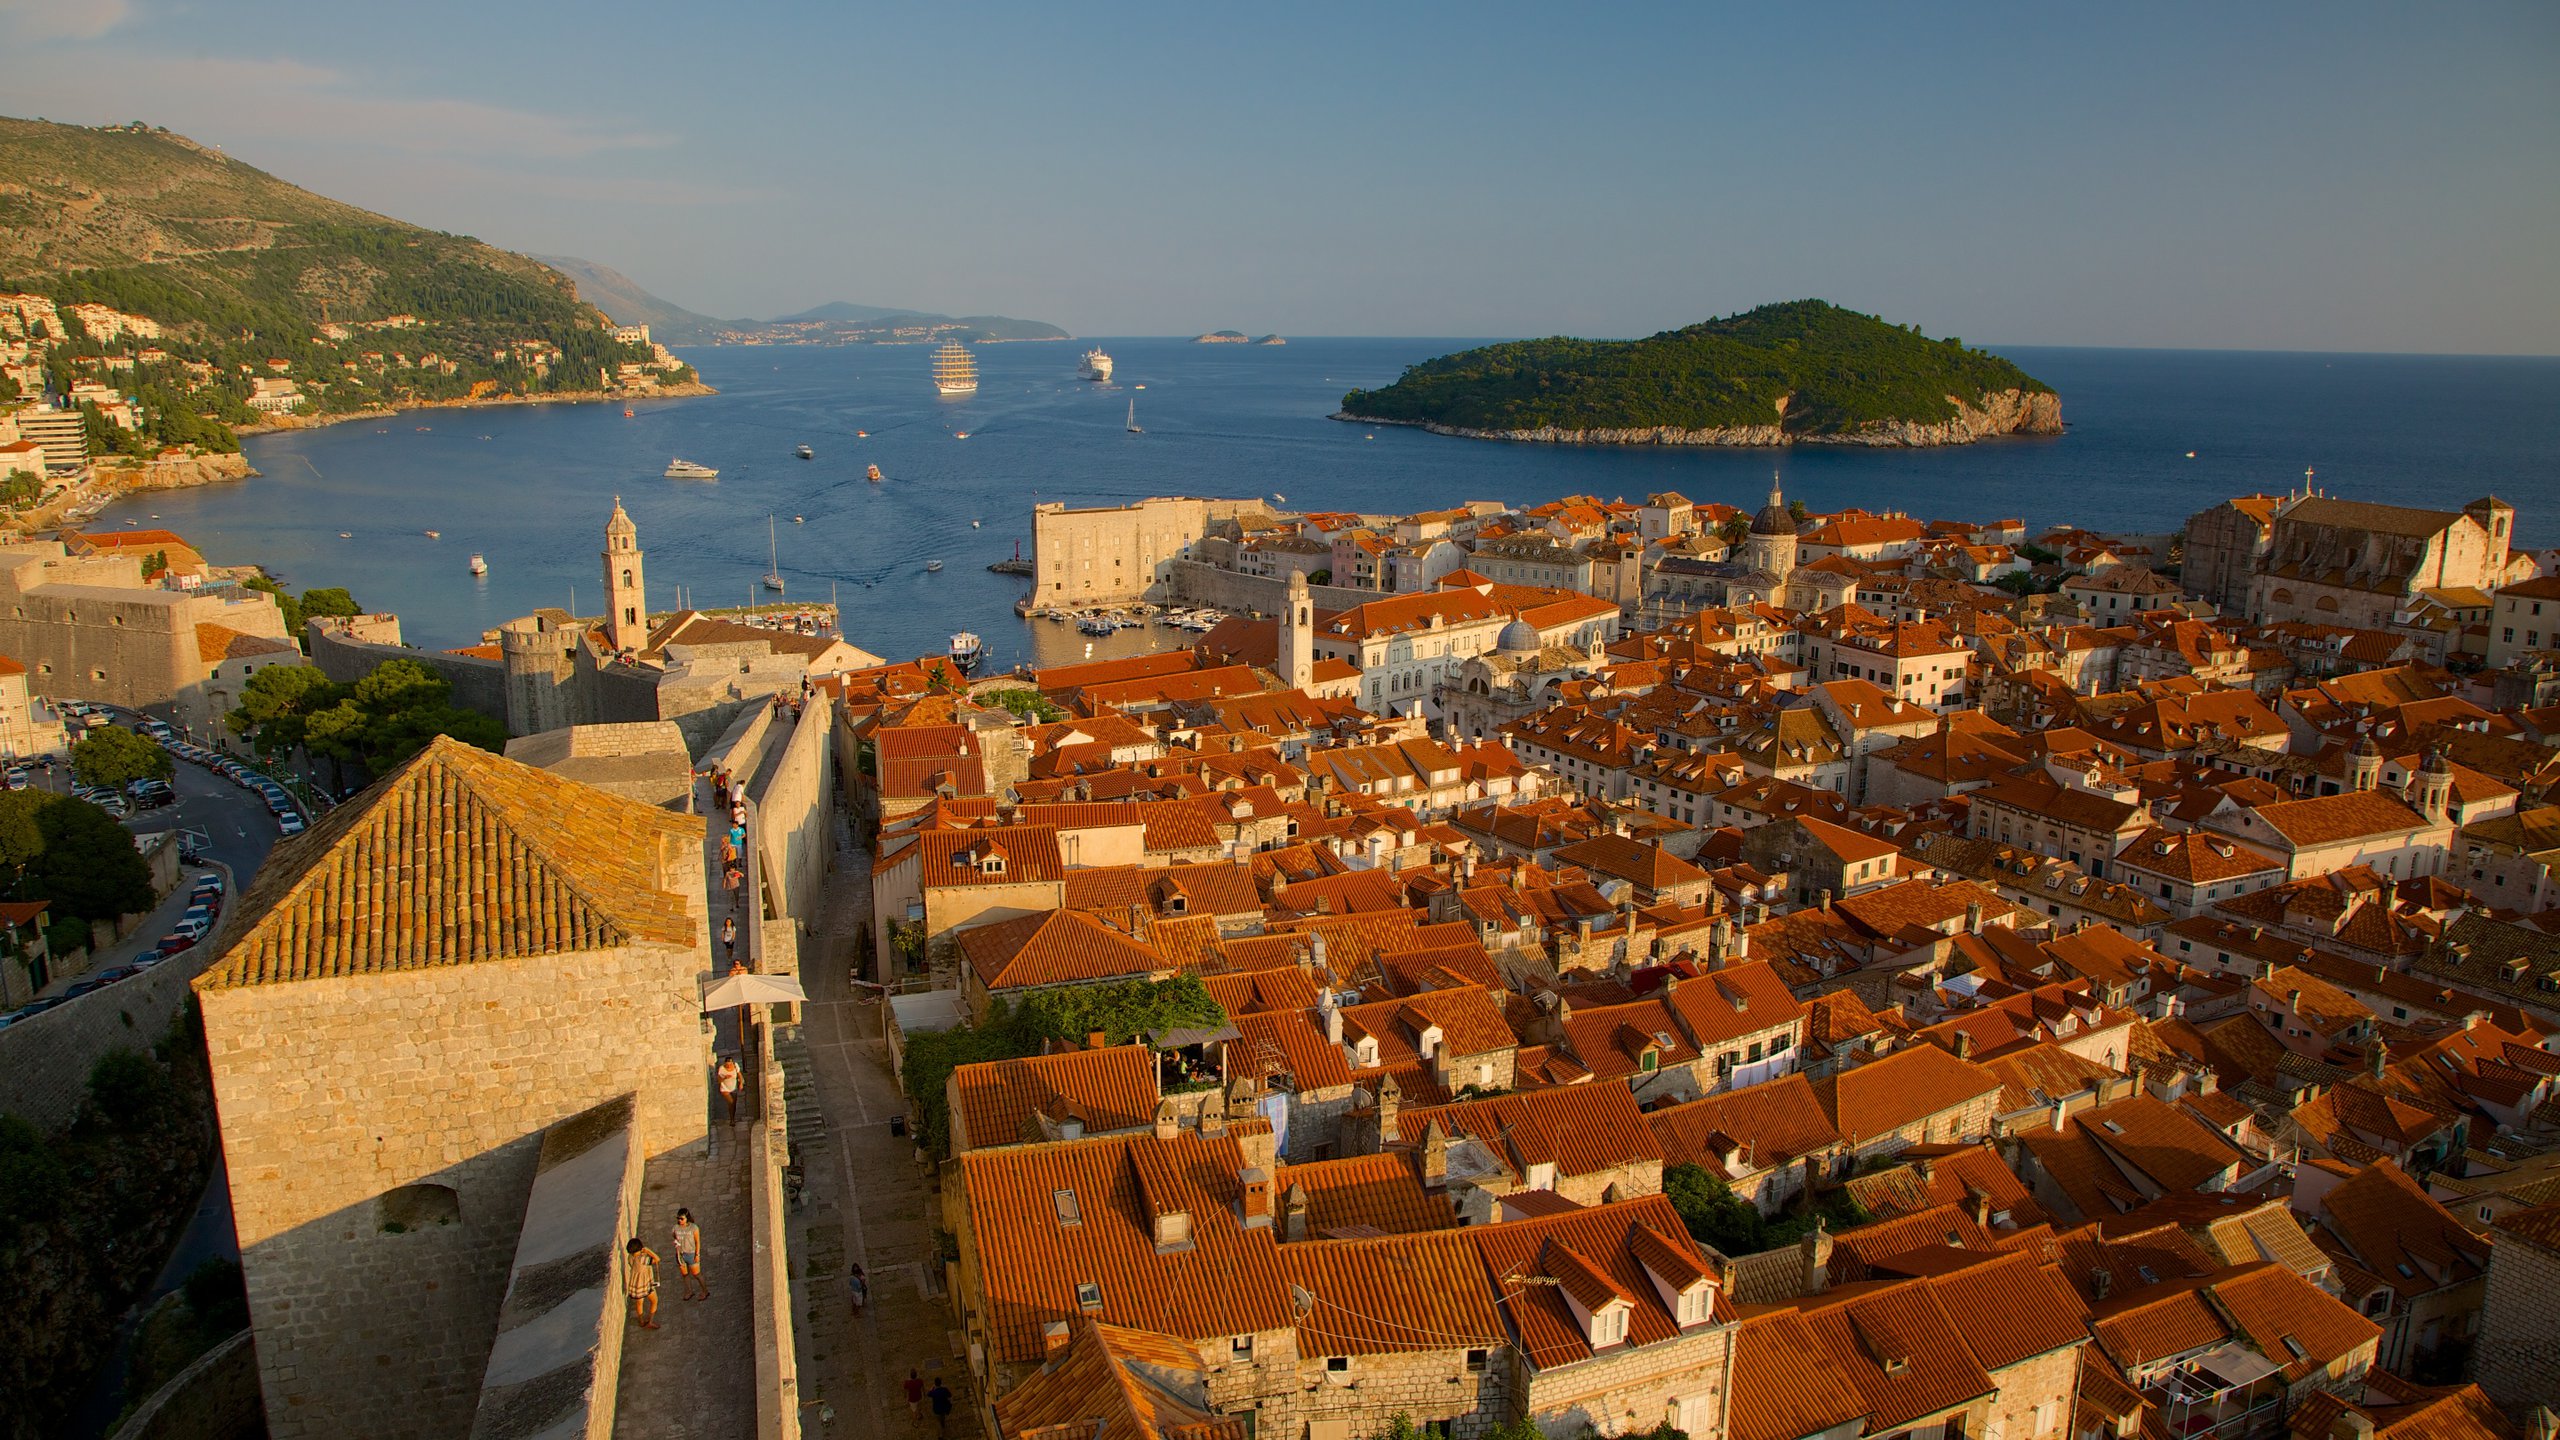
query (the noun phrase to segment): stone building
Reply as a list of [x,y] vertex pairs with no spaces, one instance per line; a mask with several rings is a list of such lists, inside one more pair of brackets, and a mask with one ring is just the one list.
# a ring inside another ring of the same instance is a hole
[[231,940],[197,980],[270,1432],[278,1437],[451,1436],[470,1432],[546,1135],[553,1126],[626,1095],[637,1163],[704,1143],[708,1055],[695,994],[708,962],[699,821],[623,799],[442,739],[272,857],[240,903]]
[[29,694],[26,666],[14,659],[0,655],[0,751],[13,758],[61,752],[65,749],[65,732],[62,720],[49,708],[36,703]]
[[2534,1405],[2560,1409],[2560,1202],[2502,1216],[2492,1227],[2489,1265],[2477,1352],[2476,1379],[2483,1389],[2502,1406],[2517,1411]]
[[1146,499],[1130,505],[1071,509],[1061,502],[1043,502],[1034,506],[1032,559],[1035,577],[1033,597],[1038,604],[1072,607],[1115,604],[1147,598],[1152,587],[1169,578],[1171,563],[1192,554],[1192,547],[1209,535],[1212,523],[1262,508],[1256,502],[1175,497]]
[[645,558],[636,525],[617,499],[599,556],[608,610],[602,617],[576,617],[552,607],[506,621],[475,646],[442,653],[406,648],[394,615],[312,619],[307,626],[312,661],[335,682],[352,683],[388,659],[408,659],[435,670],[454,684],[454,703],[497,719],[519,738],[577,725],[675,721],[695,751],[721,734],[746,708],[777,695],[797,696],[805,679],[878,666],[882,660],[835,635],[744,623],[691,609],[652,617],[646,603]]
[[267,595],[227,586],[172,588],[143,580],[144,557],[120,552],[75,557],[59,541],[30,541],[0,546],[0,651],[27,666],[29,690],[47,698],[98,701],[139,709],[171,706],[210,675],[231,649],[227,639],[208,645],[207,635],[258,637],[288,643],[281,611]]
[[2492,591],[2530,572],[2530,558],[2512,554],[2514,508],[2495,497],[2482,497],[2456,513],[2346,500],[2314,494],[2293,500],[2275,513],[2268,545],[2250,589],[2247,617],[2263,623],[2298,621],[2384,630],[2410,601],[2433,589]]
[[2230,499],[2188,517],[2179,580],[2185,592],[2206,600],[2225,613],[2237,615],[2246,611],[2259,562],[2268,551],[2275,513],[2292,496],[2257,494]]

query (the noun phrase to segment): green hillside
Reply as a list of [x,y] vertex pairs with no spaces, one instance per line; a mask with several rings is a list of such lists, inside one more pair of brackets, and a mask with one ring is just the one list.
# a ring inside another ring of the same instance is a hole
[[35,293],[61,304],[94,303],[159,322],[166,332],[155,341],[93,338],[77,323],[45,347],[45,388],[61,392],[78,379],[100,379],[129,395],[180,397],[191,409],[232,422],[247,421],[252,376],[288,377],[303,391],[305,412],[327,413],[422,401],[594,391],[619,364],[649,362],[648,348],[615,342],[604,318],[556,271],[470,238],[427,230],[324,198],[169,132],[131,127],[90,128],[0,117],[0,293]]
[[1489,346],[1422,362],[1384,389],[1349,392],[1342,403],[1346,417],[1494,432],[1628,430],[1668,427],[1693,430],[1780,425],[1787,438],[1832,438],[1891,423],[1937,424],[1957,418],[1953,395],[1971,404],[2004,391],[2050,396],[2050,389],[2002,358],[1815,300],[1772,305],[1630,342],[1554,338]]

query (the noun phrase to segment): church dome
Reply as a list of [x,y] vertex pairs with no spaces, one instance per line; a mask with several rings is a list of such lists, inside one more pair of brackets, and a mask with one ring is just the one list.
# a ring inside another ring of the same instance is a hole
[[1496,645],[1498,652],[1506,654],[1535,654],[1543,649],[1543,642],[1537,630],[1522,619],[1516,617],[1498,633]]
[[611,536],[636,536],[636,525],[628,515],[617,495],[613,511],[606,528],[606,535]]
[[1767,502],[1753,519],[1749,533],[1762,536],[1779,535],[1796,535],[1796,522],[1784,502],[1779,487],[1774,483]]

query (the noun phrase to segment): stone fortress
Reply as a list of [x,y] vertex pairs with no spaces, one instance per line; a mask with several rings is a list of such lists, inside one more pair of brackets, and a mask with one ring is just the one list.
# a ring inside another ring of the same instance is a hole
[[530,736],[575,725],[674,721],[695,750],[717,737],[744,709],[778,694],[798,694],[805,678],[879,665],[881,659],[837,637],[752,625],[689,608],[653,618],[646,603],[645,555],[635,523],[617,499],[600,556],[608,606],[602,617],[576,617],[549,607],[502,623],[480,645],[438,653],[403,646],[397,616],[318,617],[306,625],[312,661],[335,681],[351,683],[388,659],[415,659],[444,675],[455,685],[455,702],[499,719],[513,736]]

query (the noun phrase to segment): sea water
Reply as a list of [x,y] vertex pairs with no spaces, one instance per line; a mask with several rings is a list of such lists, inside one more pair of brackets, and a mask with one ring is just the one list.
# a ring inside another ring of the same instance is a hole
[[[398,612],[410,643],[439,648],[473,644],[496,623],[544,605],[598,612],[603,525],[618,495],[638,524],[653,608],[764,603],[769,530],[791,601],[840,600],[847,637],[891,658],[942,653],[953,630],[981,633],[993,668],[1179,643],[1192,637],[1152,625],[1098,642],[1010,609],[1030,582],[985,570],[1028,545],[1033,503],[1116,504],[1152,495],[1285,496],[1287,508],[1402,512],[1482,499],[1528,504],[1579,493],[1636,501],[1661,490],[1756,509],[1776,472],[1791,500],[1947,517],[2165,534],[2219,498],[2312,483],[2346,497],[2450,508],[2492,491],[2516,505],[2524,542],[2560,545],[2560,360],[2031,348],[2000,350],[2062,394],[2068,434],[1918,451],[1806,446],[1780,450],[1606,449],[1477,441],[1329,420],[1347,389],[1387,384],[1407,365],[1475,341],[1306,339],[1275,347],[1103,339],[1118,366],[1107,386],[1074,377],[1083,342],[980,345],[978,392],[944,399],[929,384],[930,347],[718,347],[681,352],[721,394],[705,398],[614,403],[420,411],[249,441],[258,479],[140,497],[109,509],[98,525],[151,524],[183,533],[217,563],[261,563],[296,587],[345,586],[368,608]],[[718,468],[716,483],[661,478],[676,456]],[[484,580],[466,573],[473,552],[490,562]]]

